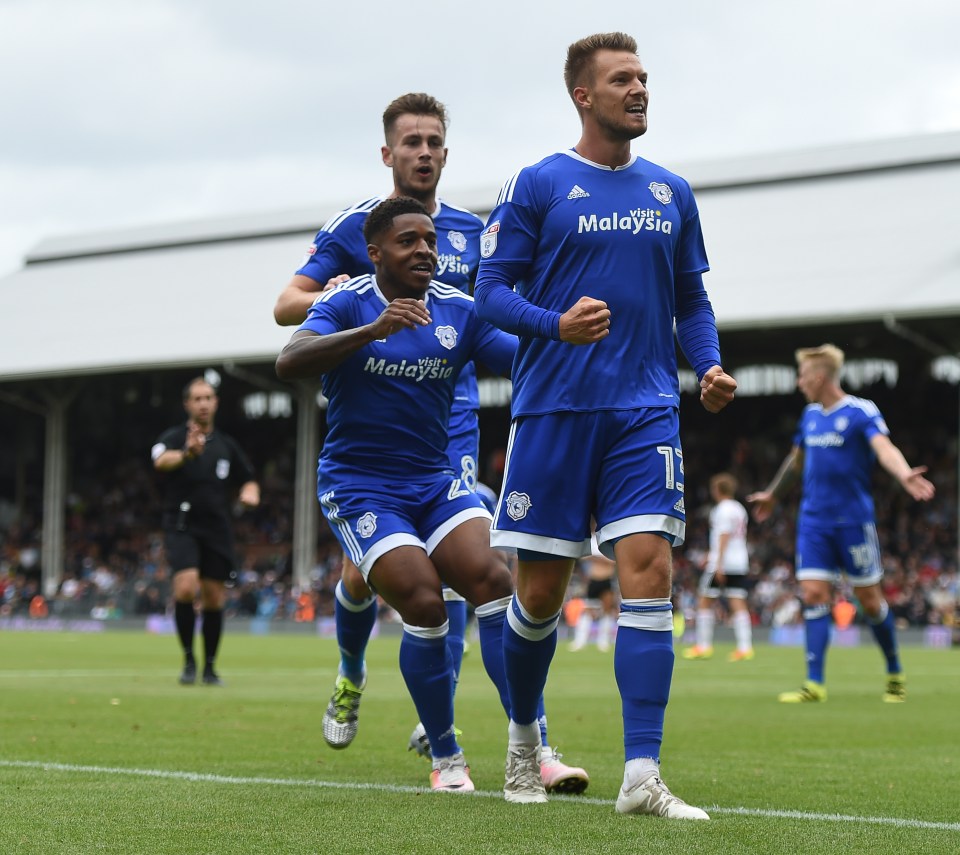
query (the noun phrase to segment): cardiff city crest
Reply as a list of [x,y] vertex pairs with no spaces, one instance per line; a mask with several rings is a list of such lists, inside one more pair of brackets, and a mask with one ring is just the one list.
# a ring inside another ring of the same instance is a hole
[[448,232],[447,237],[452,247],[458,252],[463,252],[467,246],[467,242],[465,237],[460,231],[452,230]]
[[456,329],[453,326],[445,325],[436,327],[435,334],[442,346],[450,351],[456,346],[458,334]]
[[357,533],[364,538],[368,538],[376,531],[377,523],[377,516],[371,512],[367,512],[361,516],[357,522]]
[[656,200],[663,204],[668,204],[672,201],[673,193],[672,188],[666,184],[655,182],[650,182],[649,188]]
[[506,497],[506,508],[508,516],[515,521],[524,518],[532,505],[529,495],[513,491]]

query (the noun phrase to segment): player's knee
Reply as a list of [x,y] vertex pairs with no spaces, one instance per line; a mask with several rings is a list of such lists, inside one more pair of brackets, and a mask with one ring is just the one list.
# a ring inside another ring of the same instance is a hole
[[404,622],[413,626],[430,627],[441,626],[447,619],[446,605],[440,592],[426,589],[418,589],[409,593],[399,602],[393,604]]
[[513,595],[513,585],[510,570],[502,553],[488,547],[461,554],[454,565],[448,568],[444,580],[453,588],[475,606],[483,605],[494,600]]
[[487,579],[481,584],[475,587],[474,591],[469,596],[465,595],[470,602],[478,606],[513,596],[513,587],[508,575],[505,579]]
[[833,597],[833,586],[828,582],[817,579],[804,579],[800,581],[800,597],[801,601],[805,607],[816,607],[830,604]]
[[556,614],[563,604],[565,589],[562,579],[545,576],[525,580],[522,589],[518,590],[518,597],[523,608],[534,618],[538,620],[544,620]]
[[341,580],[344,588],[347,592],[355,601],[360,602],[370,597],[372,594],[371,590],[364,579],[359,569],[351,563],[345,562],[342,573]]

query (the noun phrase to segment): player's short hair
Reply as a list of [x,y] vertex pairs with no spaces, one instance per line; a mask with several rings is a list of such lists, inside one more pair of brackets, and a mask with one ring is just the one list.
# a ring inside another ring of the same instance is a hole
[[364,238],[368,245],[376,243],[376,241],[385,231],[391,227],[396,217],[406,214],[422,214],[429,217],[429,213],[423,204],[419,201],[410,197],[400,196],[387,199],[377,205],[367,217],[363,230]]
[[193,387],[201,383],[210,387],[215,397],[216,397],[216,390],[206,378],[202,376],[193,377],[183,388],[182,393],[182,399],[185,403],[191,396]]
[[818,361],[828,370],[832,377],[837,377],[844,363],[844,351],[832,344],[827,343],[818,347],[797,349],[794,354],[798,366],[808,361]]
[[433,116],[439,120],[444,130],[445,135],[449,118],[444,104],[429,94],[423,93],[408,93],[393,100],[386,108],[383,114],[383,123],[385,140],[388,146],[391,142],[391,136],[397,119],[402,115],[409,114],[421,116]]
[[611,32],[591,35],[571,44],[568,48],[564,71],[564,78],[568,93],[573,98],[574,89],[585,82],[593,83],[594,75],[594,57],[597,52],[603,50],[624,51],[636,54],[638,49],[636,40],[630,35],[620,32]]
[[735,477],[731,473],[723,472],[715,475],[710,479],[709,484],[711,488],[725,497],[732,498],[736,493],[738,483]]

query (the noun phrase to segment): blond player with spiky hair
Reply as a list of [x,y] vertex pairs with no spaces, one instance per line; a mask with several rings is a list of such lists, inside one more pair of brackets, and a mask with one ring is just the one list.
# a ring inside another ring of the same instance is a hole
[[886,660],[887,680],[883,701],[895,704],[906,700],[905,680],[900,661],[893,618],[880,586],[883,575],[871,488],[871,478],[875,460],[894,477],[915,501],[930,501],[936,492],[933,484],[923,476],[927,467],[911,467],[890,438],[886,423],[874,402],[847,394],[839,383],[845,354],[833,344],[797,350],[798,377],[797,386],[808,402],[801,416],[792,448],[768,488],[747,497],[757,521],[768,520],[776,503],[802,480],[802,495],[797,526],[796,577],[801,587],[806,644],[807,678],[800,690],[781,693],[778,700],[785,703],[825,702],[828,697],[823,673],[831,626],[831,607],[834,588],[845,576],[851,584]]

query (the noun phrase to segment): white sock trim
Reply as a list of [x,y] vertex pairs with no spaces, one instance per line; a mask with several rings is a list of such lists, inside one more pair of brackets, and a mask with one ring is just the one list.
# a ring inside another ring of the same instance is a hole
[[448,633],[449,627],[449,619],[441,625],[437,627],[421,627],[403,623],[403,631],[408,634],[421,638],[430,639],[444,638]]
[[343,608],[351,612],[358,613],[364,611],[374,604],[377,596],[373,595],[359,603],[350,598],[343,586],[342,580],[339,580],[335,589],[335,595],[337,600]]
[[492,616],[499,612],[504,611],[509,607],[512,600],[512,595],[485,603],[475,609],[475,614],[478,618]]

